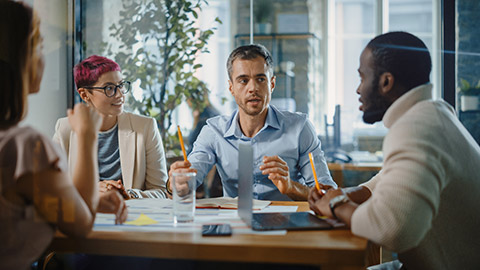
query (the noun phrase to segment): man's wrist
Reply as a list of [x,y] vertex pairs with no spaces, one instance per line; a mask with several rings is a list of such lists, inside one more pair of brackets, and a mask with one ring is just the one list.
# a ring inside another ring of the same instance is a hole
[[167,179],[166,186],[166,190],[169,195],[173,195],[173,192],[170,187],[170,179]]
[[281,194],[283,194],[287,195],[290,199],[297,201],[306,201],[308,200],[308,196],[310,189],[309,187],[294,181],[290,178],[288,178],[287,183],[287,188],[285,192]]
[[337,215],[335,213],[335,209],[339,206],[340,206],[349,202],[350,200],[346,194],[342,194],[340,195],[335,197],[331,199],[329,205],[333,218],[337,219],[337,220],[339,219]]

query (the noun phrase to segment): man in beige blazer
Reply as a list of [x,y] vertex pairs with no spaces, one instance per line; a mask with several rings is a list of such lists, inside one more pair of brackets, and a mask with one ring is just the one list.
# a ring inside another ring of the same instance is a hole
[[431,67],[431,58],[426,46],[420,39],[406,32],[391,32],[378,36],[370,41],[360,56],[360,65],[358,69],[361,81],[357,91],[364,120],[367,124],[382,121],[389,130],[383,142],[384,161],[382,170],[374,177],[359,187],[343,189],[330,189],[325,193],[312,189],[309,196],[310,207],[315,213],[338,219],[348,225],[354,234],[368,239],[398,254],[399,259],[403,264],[402,269],[440,270],[479,269],[480,261],[478,254],[480,247],[480,202],[478,198],[480,187],[478,166],[480,162],[480,147],[458,119],[453,108],[445,101],[432,99],[432,86],[429,82]]

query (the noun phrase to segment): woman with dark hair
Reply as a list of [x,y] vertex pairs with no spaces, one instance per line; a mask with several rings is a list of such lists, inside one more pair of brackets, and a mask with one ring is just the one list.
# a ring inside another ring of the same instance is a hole
[[67,172],[65,154],[48,139],[33,128],[18,125],[27,113],[27,94],[38,93],[44,68],[44,60],[42,50],[42,37],[39,31],[39,20],[31,8],[21,3],[8,0],[0,0],[0,189],[0,260],[2,269],[27,269],[32,262],[40,256],[52,239],[56,228],[68,236],[82,237],[87,235],[91,230],[97,210],[117,213],[117,222],[123,222],[126,218],[126,205],[116,191],[103,195],[99,198],[97,189],[98,169],[96,156],[97,132],[101,123],[101,117],[93,110],[84,105],[78,105],[72,110],[67,110],[68,118],[81,146],[77,156],[79,161],[76,165],[71,178]]

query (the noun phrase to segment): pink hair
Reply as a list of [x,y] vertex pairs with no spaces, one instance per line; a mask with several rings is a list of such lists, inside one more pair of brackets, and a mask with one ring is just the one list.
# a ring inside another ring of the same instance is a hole
[[120,66],[116,62],[105,57],[100,56],[96,55],[92,55],[79,63],[73,68],[74,78],[77,89],[87,86],[91,86],[96,83],[101,75],[108,72],[115,71],[121,71]]

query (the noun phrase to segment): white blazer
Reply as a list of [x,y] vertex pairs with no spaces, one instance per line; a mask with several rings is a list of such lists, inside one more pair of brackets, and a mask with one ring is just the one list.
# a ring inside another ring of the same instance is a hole
[[[166,198],[166,183],[168,176],[166,166],[166,161],[163,144],[157,127],[156,122],[153,118],[134,114],[128,112],[124,112],[118,116],[118,134],[121,166],[123,182],[126,189],[130,189],[140,197]],[[73,173],[77,155],[77,142],[76,135],[71,128],[67,117],[57,120],[53,141],[59,144],[67,153],[69,172]]]

